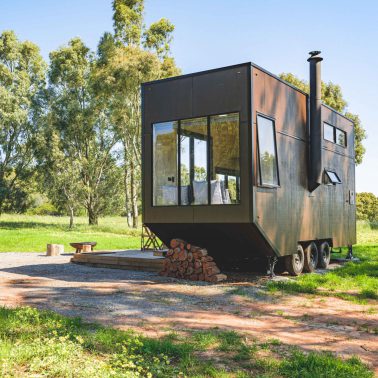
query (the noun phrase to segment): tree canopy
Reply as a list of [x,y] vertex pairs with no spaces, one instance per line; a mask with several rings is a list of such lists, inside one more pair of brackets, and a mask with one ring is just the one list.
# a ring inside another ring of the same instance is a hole
[[378,221],[378,198],[373,193],[363,192],[361,193],[357,193],[356,200],[356,205],[357,219],[363,220],[374,221]]
[[103,93],[97,90],[101,87],[96,84],[96,78],[94,74],[96,57],[79,38],[73,38],[68,44],[50,54],[50,59],[48,97],[48,114],[45,124],[42,143],[45,158],[41,160],[45,170],[45,177],[50,182],[51,188],[49,192],[55,203],[65,200],[68,208],[73,212],[72,207],[79,202],[87,211],[89,219],[89,224],[97,224],[99,215],[104,215],[119,197],[120,179],[116,159],[115,146],[118,140],[109,118]]
[[33,174],[33,145],[35,136],[38,132],[39,120],[43,112],[43,106],[46,66],[36,45],[28,41],[19,41],[13,31],[5,31],[0,36],[0,173],[0,213],[5,207],[12,208],[12,204],[21,209],[25,201],[25,183]]
[[106,93],[106,100],[111,124],[115,126],[115,132],[123,147],[124,191],[125,209],[134,227],[138,226],[141,184],[141,106],[140,87],[143,82],[176,75],[180,72],[176,66],[173,58],[169,55],[174,27],[168,20],[163,18],[151,24],[148,28],[144,27],[143,11],[145,2],[141,0],[113,0],[113,6],[114,34],[105,33],[101,39],[98,48],[98,59],[95,72],[97,82],[101,87],[101,92]]

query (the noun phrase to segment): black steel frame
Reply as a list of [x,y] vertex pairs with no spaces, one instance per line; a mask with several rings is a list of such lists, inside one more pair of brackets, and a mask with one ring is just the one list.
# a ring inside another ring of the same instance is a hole
[[[208,197],[207,204],[203,204],[200,206],[220,206],[241,205],[239,203],[223,205],[225,204],[211,204],[211,175],[210,177],[212,159],[211,158],[212,143],[210,123],[210,118],[215,116],[233,114],[238,114],[239,140],[239,165],[240,163],[240,111],[230,111],[230,112],[210,114],[205,116],[194,117],[155,122],[151,125],[152,129],[157,124],[171,122],[177,122],[177,162],[178,166],[177,173],[178,196],[177,205],[170,205],[169,208],[180,207],[181,205],[181,132],[181,122],[187,120],[198,118],[207,118],[207,138],[203,138],[204,135],[186,131],[184,134],[189,134],[186,136],[192,136],[199,139],[207,140],[207,177]],[[190,138],[190,149],[190,166],[194,168],[194,138]],[[153,204],[153,189],[151,195],[151,206],[160,208],[168,206],[167,205],[157,206]],[[240,176],[237,182],[237,192],[240,202]],[[194,181],[194,171],[191,167],[190,172],[190,182]],[[152,186],[154,185],[153,180],[154,175],[153,168],[153,163],[152,166]],[[153,162],[153,150],[151,154],[152,164]],[[155,148],[152,142],[152,150]]]
[[[259,187],[270,188],[274,189],[280,187],[280,173],[278,161],[277,143],[276,138],[276,134],[275,119],[272,117],[266,115],[259,112],[256,112],[256,130],[257,142],[256,140],[257,150],[258,172],[258,178],[257,182]],[[274,144],[275,152],[275,156],[277,172],[277,179],[278,185],[272,185],[266,184],[262,182],[261,169],[261,161],[259,141],[259,133],[258,128],[259,130],[258,121],[258,117],[261,117],[267,119],[272,122],[273,128]]]

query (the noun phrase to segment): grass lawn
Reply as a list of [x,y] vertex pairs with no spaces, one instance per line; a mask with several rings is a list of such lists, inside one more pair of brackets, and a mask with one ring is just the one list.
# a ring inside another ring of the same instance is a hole
[[[367,299],[378,299],[378,225],[365,222],[358,222],[357,227],[357,239],[358,243],[354,248],[354,255],[360,259],[360,262],[349,262],[341,267],[322,275],[316,274],[305,274],[288,281],[274,281],[268,283],[268,288],[271,292],[275,292],[279,291],[293,293],[298,292],[329,296],[335,296],[349,300],[355,300],[359,302],[363,302]],[[345,256],[347,251],[343,250],[342,256],[336,255],[338,257]]]
[[160,339],[149,338],[130,332],[121,331],[92,324],[86,324],[77,319],[68,318],[49,312],[24,307],[16,309],[0,308],[0,376],[5,377],[89,377],[93,378],[120,377],[130,378],[139,377],[188,377],[245,378],[249,377],[326,378],[364,378],[373,377],[373,373],[356,357],[343,360],[329,353],[323,352],[313,352],[305,354],[289,346],[285,346],[275,339],[264,343],[249,339],[232,331],[211,330],[191,332],[184,336],[172,334]]
[[127,249],[140,248],[140,229],[137,230],[128,228],[126,219],[122,217],[111,217],[99,218],[99,226],[89,226],[88,221],[86,217],[79,217],[75,218],[75,224],[72,230],[69,230],[69,221],[68,217],[64,217],[6,214],[0,215],[0,252],[45,252],[47,243],[64,244],[66,252],[74,252],[73,248],[69,246],[69,242],[86,241],[97,241],[97,249]]

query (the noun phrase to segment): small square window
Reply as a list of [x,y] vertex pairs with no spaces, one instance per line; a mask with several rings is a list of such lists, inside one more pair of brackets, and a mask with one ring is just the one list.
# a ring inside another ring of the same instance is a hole
[[344,147],[346,146],[346,133],[342,130],[336,128],[336,144],[337,144]]
[[324,123],[324,139],[329,141],[335,143],[335,135],[334,131],[335,128],[331,125],[327,123]]
[[336,173],[332,171],[326,170],[325,169],[326,183],[326,184],[333,185],[340,184],[342,183],[340,179]]

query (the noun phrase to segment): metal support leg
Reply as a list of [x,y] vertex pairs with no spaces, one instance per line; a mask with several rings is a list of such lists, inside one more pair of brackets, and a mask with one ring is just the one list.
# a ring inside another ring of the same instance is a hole
[[270,278],[274,278],[275,276],[274,270],[275,266],[278,261],[278,258],[275,256],[269,256],[268,259],[268,271],[267,273],[269,274]]
[[353,249],[352,245],[348,245],[348,252],[346,258],[348,260],[353,260],[354,258],[353,253]]

